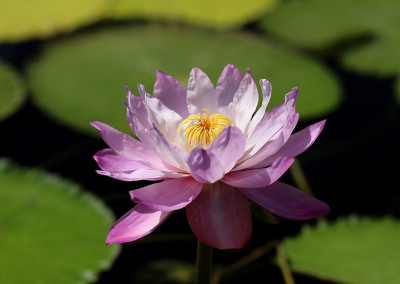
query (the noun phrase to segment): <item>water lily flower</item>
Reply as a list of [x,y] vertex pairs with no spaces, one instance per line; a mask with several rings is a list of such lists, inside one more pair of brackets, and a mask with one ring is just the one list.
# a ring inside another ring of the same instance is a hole
[[257,110],[259,94],[249,69],[244,76],[232,63],[224,68],[215,88],[206,74],[198,68],[192,68],[187,88],[170,75],[158,70],[153,95],[148,94],[143,85],[138,85],[140,96],[134,96],[127,87],[127,119],[138,140],[101,122],[91,123],[99,132],[109,148],[100,151],[93,156],[101,169],[100,174],[124,181],[148,180],[161,182],[130,191],[130,197],[136,205],[113,225],[106,240],[107,244],[130,242],[149,234],[176,210],[185,208],[190,227],[199,240],[213,248],[228,249],[242,248],[248,241],[252,232],[252,221],[248,198],[273,214],[287,219],[302,220],[329,213],[329,207],[323,202],[289,185],[277,181],[293,163],[295,157],[310,147],[319,135],[325,124],[325,119],[293,134],[299,115],[295,110],[298,87],[294,88],[285,95],[284,103],[265,111],[271,95],[271,83],[265,79],[260,80],[262,95],[261,107]]

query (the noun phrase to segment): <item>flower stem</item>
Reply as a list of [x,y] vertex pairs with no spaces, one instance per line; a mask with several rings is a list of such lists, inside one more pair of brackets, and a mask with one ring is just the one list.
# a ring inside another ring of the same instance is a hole
[[[300,163],[298,159],[298,157],[293,163],[290,169],[292,176],[295,182],[297,187],[308,194],[314,196],[314,195],[305,175],[303,171]],[[325,220],[325,216],[318,216],[315,218],[319,221],[321,221]]]
[[209,246],[198,240],[197,253],[196,267],[195,284],[210,284],[211,280],[212,262],[212,247]]
[[293,163],[290,169],[294,180],[298,188],[307,193],[311,195],[313,195],[313,193],[309,184],[303,171],[299,161],[296,159]]
[[288,265],[286,257],[283,249],[280,244],[277,247],[277,253],[278,263],[282,273],[283,279],[284,277],[285,284],[295,284],[289,265]]

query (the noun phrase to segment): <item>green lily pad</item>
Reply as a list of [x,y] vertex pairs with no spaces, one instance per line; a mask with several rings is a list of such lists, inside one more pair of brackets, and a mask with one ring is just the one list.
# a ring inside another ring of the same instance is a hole
[[23,102],[25,98],[25,86],[22,80],[17,73],[4,63],[0,62],[0,121],[3,120],[13,114],[20,107]]
[[391,218],[373,219],[352,217],[347,219],[343,219],[331,224],[322,223],[315,228],[306,228],[299,237],[285,240],[283,246],[294,270],[342,283],[360,283],[367,284],[400,283],[400,276],[398,272],[398,265],[400,261],[400,221]]
[[98,20],[103,14],[105,9],[108,4],[108,0],[91,0],[69,1],[35,0],[37,1],[23,0],[2,0],[0,3],[0,42],[11,42],[25,40],[33,38],[44,38],[58,33],[71,31],[81,26]]
[[[343,53],[342,60],[345,66],[358,72],[372,74],[379,76],[388,76],[400,73],[400,33],[398,32],[400,29],[400,23],[395,33],[390,33],[382,34],[374,40],[362,45],[357,45]],[[400,14],[399,19],[400,21]]]
[[341,0],[298,0],[296,1],[288,1],[279,6],[274,12],[266,15],[260,23],[261,28],[272,33],[285,40],[305,48],[327,52],[336,53],[345,67],[361,73],[387,77],[400,74],[400,0],[355,0],[351,1]]
[[264,17],[260,24],[261,28],[300,46],[316,50],[330,49],[334,50],[335,46],[347,41],[352,46],[350,50],[344,50],[343,62],[348,67],[355,70],[380,75],[389,75],[400,71],[400,37],[399,33],[400,25],[400,1],[394,0],[355,0],[351,1],[341,0],[328,0],[324,1],[314,0],[299,0],[297,1],[289,1],[282,5],[272,13]]
[[100,200],[88,193],[83,191],[76,185],[52,175],[35,170],[19,169],[1,159],[0,164],[0,232],[1,237],[0,248],[0,283],[14,284],[27,283],[61,283],[90,283],[95,281],[99,272],[108,268],[119,252],[119,246],[106,246],[104,243],[106,235],[113,221],[113,216]]
[[237,0],[218,0],[220,1],[208,0],[199,1],[193,0],[173,0],[169,1],[157,0],[139,1],[141,0],[117,0],[111,8],[109,12],[109,17],[116,19],[126,18],[159,19],[179,21],[219,29],[224,29],[237,27],[254,20],[258,18],[263,14],[273,9],[280,0],[256,0],[248,2]]
[[126,96],[124,82],[136,93],[136,83],[144,84],[151,94],[158,69],[172,75],[186,85],[192,67],[198,67],[208,74],[215,85],[224,67],[231,62],[244,72],[248,66],[257,81],[261,78],[266,78],[272,82],[273,94],[270,105],[275,105],[284,101],[284,94],[288,92],[295,86],[299,86],[300,90],[298,109],[303,119],[318,116],[325,116],[327,112],[334,110],[341,100],[341,92],[335,77],[317,61],[282,47],[278,47],[259,38],[241,34],[229,34],[202,32],[189,29],[178,29],[153,26],[119,29],[110,29],[62,40],[50,45],[36,61],[28,68],[28,79],[36,104],[42,109],[58,120],[77,129],[98,134],[88,123],[97,120],[103,121],[121,130],[130,131],[126,120],[125,107],[122,103]]
[[357,37],[364,35],[374,35],[389,31],[398,32],[398,25],[395,24],[399,18],[400,2],[396,0],[355,0],[351,1],[341,0],[327,0],[323,1],[315,0],[299,0],[297,1],[288,1],[281,4],[273,13],[267,14],[260,23],[261,28],[288,40],[301,46],[313,49],[323,49],[335,44]]

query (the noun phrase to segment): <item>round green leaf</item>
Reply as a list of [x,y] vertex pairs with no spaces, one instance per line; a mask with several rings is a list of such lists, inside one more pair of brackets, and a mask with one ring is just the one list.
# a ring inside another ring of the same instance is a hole
[[400,73],[400,33],[398,32],[400,29],[400,23],[395,33],[388,33],[380,35],[380,37],[362,45],[358,45],[345,52],[342,57],[342,61],[347,68],[355,70],[359,72],[383,76],[388,76]]
[[8,66],[1,62],[0,63],[0,121],[3,120],[14,113],[20,106],[23,102],[25,98],[25,88],[24,84],[19,76]]
[[202,26],[206,26],[218,29],[224,29],[237,27],[258,18],[264,13],[273,9],[279,0],[255,0],[248,2],[237,0],[218,0],[220,1],[208,0],[199,1],[193,0],[172,0],[168,1],[158,0],[149,0],[145,1],[135,0],[118,0],[114,6],[109,10],[109,16],[116,19],[125,18],[158,19],[181,21]]
[[362,26],[351,24],[354,22],[350,15],[353,13],[347,9],[353,10],[353,6],[358,0],[349,2],[345,0],[330,1],[330,0],[323,1],[313,0],[304,1],[300,0],[296,1],[286,1],[270,14],[266,15],[260,23],[261,28],[288,40],[296,44],[306,47],[316,49],[324,48],[337,41],[345,39],[364,31]]
[[59,284],[90,283],[96,279],[99,272],[109,267],[119,251],[119,246],[108,246],[104,244],[106,235],[113,221],[113,216],[100,200],[71,183],[52,175],[34,170],[18,169],[1,159],[0,164],[0,198],[1,202],[0,211],[0,283],[15,284],[26,283]]
[[360,283],[367,284],[400,283],[400,275],[398,271],[398,265],[400,261],[400,222],[391,218],[373,219],[352,217],[347,219],[343,219],[331,224],[322,223],[315,228],[306,228],[299,237],[285,240],[283,246],[294,270],[342,283]]
[[275,11],[265,16],[260,25],[261,28],[302,46],[314,49],[321,49],[326,48],[333,44],[339,43],[350,39],[364,35],[379,34],[388,30],[398,31],[398,27],[392,24],[398,22],[398,12],[400,8],[400,2],[396,0],[355,0],[351,1],[341,0],[327,0],[323,1],[315,0],[299,0],[297,1],[288,1],[279,6]]
[[208,74],[214,85],[225,66],[231,62],[244,72],[250,68],[255,79],[266,78],[272,82],[273,92],[270,107],[284,101],[284,94],[290,91],[292,87],[299,86],[298,111],[302,119],[318,116],[324,116],[338,105],[341,99],[339,86],[334,76],[323,65],[312,59],[284,48],[276,46],[258,38],[246,35],[201,32],[193,30],[168,28],[151,26],[120,29],[111,29],[90,34],[78,36],[49,45],[42,55],[28,68],[28,79],[36,104],[55,118],[82,131],[97,133],[88,123],[94,120],[103,121],[120,130],[129,131],[129,127],[126,121],[125,107],[122,103],[126,96],[124,83],[131,87],[132,91],[137,94],[136,84],[141,83],[152,93],[157,68],[175,77],[185,85],[192,67],[198,67]]
[[386,75],[400,72],[400,51],[399,21],[400,1],[394,0],[355,0],[351,1],[341,0],[328,0],[324,1],[314,0],[287,1],[272,13],[265,16],[260,24],[261,28],[291,42],[310,49],[329,49],[334,52],[341,51],[345,45],[340,49],[335,49],[335,47],[347,42],[352,47],[349,51],[344,50],[343,62],[348,67],[355,70],[375,74]]
[[108,3],[108,0],[91,0],[69,1],[35,0],[36,1],[26,0],[2,0],[0,3],[0,42],[8,41],[19,41],[34,38],[44,38],[62,32],[72,31],[78,27],[92,22],[99,19],[102,15]]

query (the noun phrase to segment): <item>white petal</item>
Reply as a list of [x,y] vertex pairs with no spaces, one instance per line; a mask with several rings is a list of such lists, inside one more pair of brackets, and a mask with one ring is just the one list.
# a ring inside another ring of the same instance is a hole
[[233,97],[233,101],[229,104],[228,109],[228,116],[232,121],[236,127],[238,127],[247,137],[248,128],[253,114],[256,109],[258,103],[259,97],[258,91],[255,83],[251,75],[250,70],[247,70],[247,72],[240,84],[239,88]]
[[254,115],[250,123],[248,130],[248,136],[250,136],[256,127],[263,117],[271,96],[272,87],[269,81],[265,79],[261,79],[260,81],[260,85],[262,90],[263,98],[261,107],[260,107]]
[[165,106],[158,98],[151,96],[147,93],[145,97],[146,98],[145,103],[148,114],[151,121],[163,134],[172,144],[177,145],[178,141],[177,131],[179,124],[184,120],[179,114]]
[[198,68],[193,68],[190,74],[188,85],[187,93],[188,109],[190,114],[194,114],[201,113],[203,109],[208,109],[212,113],[216,113],[218,110],[218,103],[215,89],[212,83],[208,77],[203,71]]

